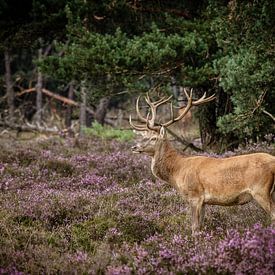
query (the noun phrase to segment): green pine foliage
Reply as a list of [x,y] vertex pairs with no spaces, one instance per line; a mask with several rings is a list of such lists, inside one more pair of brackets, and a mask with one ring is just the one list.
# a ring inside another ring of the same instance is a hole
[[274,50],[275,18],[274,20],[275,5],[273,1],[257,1],[252,2],[248,1],[232,1],[228,4],[226,12],[213,21],[212,27],[216,34],[218,46],[221,48],[220,57],[215,60],[214,65],[216,71],[220,79],[219,84],[228,95],[229,93],[233,106],[232,112],[219,118],[218,125],[221,131],[226,134],[234,131],[241,139],[248,138],[263,138],[264,135],[274,131],[274,121],[262,111],[267,111],[273,115],[275,112],[274,103],[275,97],[275,91],[274,87],[275,81],[275,59]]
[[216,105],[211,104],[199,109],[199,115],[202,137],[210,136],[210,143],[218,143],[222,142],[238,144],[245,140],[264,139],[265,135],[274,133],[274,115],[275,111],[274,70],[275,59],[274,48],[275,26],[275,2],[270,0],[250,1],[221,1],[217,0],[201,1],[112,1],[72,0],[68,1],[38,0],[24,6],[24,13],[12,13],[14,3],[3,0],[0,3],[1,10],[0,29],[0,49],[25,47],[31,44],[32,48],[38,48],[38,38],[43,40],[45,45],[52,43],[51,54],[38,63],[43,72],[51,77],[52,81],[67,83],[74,79],[75,83],[85,82],[90,102],[96,104],[100,98],[112,95],[123,90],[129,91],[123,100],[131,95],[147,91],[152,84],[159,85],[164,92],[171,91],[171,77],[176,80],[177,85],[196,88],[197,97],[206,91],[208,95],[215,93],[217,96]]

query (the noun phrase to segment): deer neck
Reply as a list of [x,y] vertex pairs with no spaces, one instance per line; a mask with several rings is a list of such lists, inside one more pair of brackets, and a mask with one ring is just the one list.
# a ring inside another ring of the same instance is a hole
[[152,159],[151,168],[152,172],[156,177],[168,182],[172,183],[175,173],[177,170],[177,159],[179,158],[179,154],[171,145],[167,140],[162,140],[164,141],[159,141],[156,147],[155,153]]

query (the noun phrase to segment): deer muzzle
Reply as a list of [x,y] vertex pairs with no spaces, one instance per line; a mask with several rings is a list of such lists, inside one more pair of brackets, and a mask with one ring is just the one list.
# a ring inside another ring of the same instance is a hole
[[141,148],[139,146],[135,145],[131,147],[132,152],[135,153],[141,153]]

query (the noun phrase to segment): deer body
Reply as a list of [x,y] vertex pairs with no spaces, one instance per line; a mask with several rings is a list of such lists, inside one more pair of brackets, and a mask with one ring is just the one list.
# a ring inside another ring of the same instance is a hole
[[244,155],[221,159],[202,156],[193,156],[189,157],[180,154],[171,146],[167,140],[158,140],[156,144],[155,152],[152,158],[152,162],[151,166],[152,172],[156,177],[169,183],[176,188],[185,201],[191,204],[192,212],[195,212],[193,219],[193,231],[197,230],[200,226],[201,212],[206,204],[227,206],[236,205],[241,205],[249,202],[254,198],[264,210],[269,213],[273,211],[272,219],[275,219],[275,203],[272,199],[275,181],[275,157],[264,153],[257,153],[248,155]]
[[254,194],[258,192],[259,187],[263,190],[265,189],[271,191],[274,183],[275,165],[275,157],[264,153],[259,153],[248,155],[237,156],[223,159],[200,156],[194,156],[190,157],[179,154],[176,150],[172,148],[168,141],[163,141],[160,146],[162,149],[156,147],[156,152],[152,159],[152,171],[155,176],[173,185],[181,194],[184,198],[188,199],[194,197],[203,197],[204,204],[228,205],[243,204],[252,200]]
[[[141,119],[146,121],[146,128],[134,125],[130,122],[135,129],[142,131],[146,131],[150,138],[142,141],[132,148],[133,152],[138,153],[144,153],[152,157],[151,169],[153,174],[157,177],[169,183],[175,187],[183,198],[190,204],[192,216],[192,231],[193,233],[200,228],[204,215],[204,208],[206,204],[227,206],[234,205],[241,205],[250,202],[253,198],[271,216],[271,220],[275,223],[275,157],[265,153],[257,153],[226,158],[215,158],[203,156],[186,156],[181,154],[174,149],[169,142],[166,136],[165,127],[178,120],[180,117],[162,125],[161,127],[153,125],[156,115],[156,108],[161,104],[167,100],[158,101],[155,103],[151,102],[148,96],[146,102],[151,106],[153,120],[143,118],[137,109],[138,114]],[[185,113],[192,107],[192,98],[188,97],[189,102]],[[203,103],[209,101],[205,96],[195,102]]]

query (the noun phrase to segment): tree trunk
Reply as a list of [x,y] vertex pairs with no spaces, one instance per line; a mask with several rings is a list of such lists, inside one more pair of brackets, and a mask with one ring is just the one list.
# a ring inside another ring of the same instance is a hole
[[[99,102],[99,104],[97,108],[95,113],[95,117],[94,117],[96,121],[100,123],[102,125],[104,125],[105,119],[110,102],[110,97],[108,96],[104,96],[106,97],[101,98]],[[113,87],[111,81],[111,76],[109,73],[106,78],[107,88],[110,92],[111,94]]]
[[199,112],[199,119],[200,133],[202,145],[203,149],[207,148],[206,147],[214,145],[217,140],[216,121],[216,115],[215,113],[216,109],[214,104],[213,103],[211,104],[206,104],[198,108]]
[[84,85],[81,85],[81,96],[80,113],[80,137],[83,137],[84,135],[84,128],[86,125],[86,108],[87,102],[86,91]]
[[174,97],[175,98],[177,99],[179,95],[178,94],[178,88],[176,84],[177,84],[176,81],[175,77],[173,75],[171,78],[171,85],[172,93]]
[[[216,114],[217,112],[217,117],[223,116],[232,112],[233,108],[232,103],[230,99],[230,94],[226,93],[220,88],[218,92],[217,93],[217,107]],[[225,150],[233,150],[238,147],[240,140],[238,136],[231,132],[231,133],[224,134],[220,134],[217,138],[219,141],[220,152],[224,151]]]
[[[70,105],[68,105],[66,109],[65,120],[65,126],[66,128],[70,128],[71,127],[72,113],[72,106]],[[73,100],[74,91],[73,82],[72,80],[69,85],[68,94],[68,99]]]
[[[216,124],[217,120],[216,113],[216,103],[215,101],[211,101],[210,103],[202,105],[197,108],[198,115],[201,140],[203,150],[205,150],[207,146],[208,147],[212,147],[216,144],[217,140],[217,128]],[[200,90],[198,90],[193,93],[193,97],[195,97],[200,98],[204,93],[205,89],[203,88]]]
[[13,86],[11,78],[11,65],[10,67],[11,62],[10,55],[8,50],[5,50],[4,56],[5,58],[5,76],[6,88],[6,92],[8,108],[8,117],[11,122],[14,118],[14,108],[15,110],[14,101],[15,95],[14,93]]
[[[37,94],[36,95],[36,118],[37,122],[41,122],[42,118],[42,87],[43,83],[42,74],[38,67],[37,70],[37,79],[36,90]],[[38,52],[38,59],[40,60],[42,56],[42,47]]]
[[105,116],[106,116],[110,101],[110,97],[106,96],[108,97],[105,97],[101,98],[95,114],[95,118],[97,122],[98,122],[102,125],[104,125]]
[[180,86],[179,89],[177,99],[178,107],[182,108],[186,106],[187,104],[187,100],[186,96],[184,92],[184,87]]

